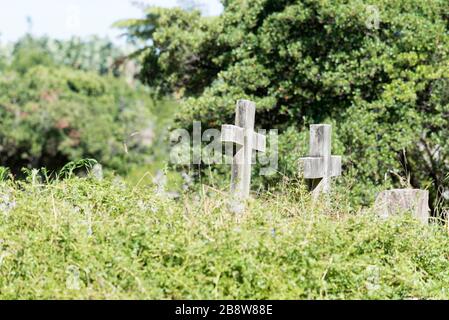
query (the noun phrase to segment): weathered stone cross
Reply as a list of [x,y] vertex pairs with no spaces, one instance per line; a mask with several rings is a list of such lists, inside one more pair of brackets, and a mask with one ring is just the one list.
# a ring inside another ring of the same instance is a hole
[[308,179],[312,179],[311,183],[311,187],[313,191],[313,196],[316,197],[321,193],[328,193],[330,190],[330,178],[332,177],[341,175],[341,156],[331,156],[331,139],[332,129],[331,125],[318,124],[310,126],[310,134],[309,157],[302,158],[300,159],[304,170],[304,178]]
[[227,143],[236,143],[236,152],[233,157],[232,163],[231,184],[231,192],[233,196],[241,200],[249,197],[250,189],[251,174],[252,154],[253,150],[265,152],[266,146],[266,136],[254,132],[255,116],[255,103],[247,100],[238,100],[236,108],[235,125],[223,125],[221,133],[221,141]]

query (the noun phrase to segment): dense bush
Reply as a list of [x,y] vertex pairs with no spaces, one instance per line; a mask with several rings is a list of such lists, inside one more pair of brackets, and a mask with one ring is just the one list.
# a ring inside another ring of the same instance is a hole
[[[145,19],[122,22],[120,26],[127,28],[130,36],[151,40],[144,56],[145,65],[140,76],[149,84],[157,87],[163,92],[173,92],[184,99],[184,108],[179,114],[180,123],[185,126],[195,119],[213,126],[232,121],[235,101],[244,97],[257,101],[257,125],[267,128],[277,128],[291,135],[296,131],[297,141],[305,141],[308,123],[334,123],[335,153],[343,153],[345,174],[356,182],[354,198],[365,203],[373,199],[372,187],[383,183],[399,185],[408,182],[415,187],[430,188],[435,198],[447,189],[446,174],[449,168],[448,158],[449,96],[449,22],[447,0],[374,0],[367,3],[359,0],[318,1],[314,0],[224,0],[224,14],[215,18],[202,18],[198,12],[186,12],[179,9],[148,9]],[[286,168],[297,168],[293,163],[286,164]]]
[[284,195],[270,196],[251,202],[245,215],[229,214],[224,198],[215,194],[176,202],[157,196],[152,188],[126,185],[117,180],[96,181],[76,178],[44,185],[36,183],[0,183],[0,299],[319,299],[411,299],[448,298],[449,239],[444,229],[437,226],[423,226],[407,216],[381,220],[369,212],[355,216],[346,208],[346,198],[333,199],[337,206],[331,206],[326,201],[312,205],[306,193],[294,188],[284,188]]
[[[1,164],[10,167],[16,173],[23,167],[40,167],[45,166],[51,169],[58,169],[68,161],[83,158],[93,158],[110,168],[124,172],[129,164],[138,162],[142,163],[149,156],[148,149],[151,144],[152,117],[150,113],[152,101],[147,90],[137,86],[132,88],[123,80],[108,76],[101,76],[93,72],[79,71],[63,67],[30,66],[22,72],[8,71],[0,73],[0,154]],[[143,133],[136,136],[136,132]]]

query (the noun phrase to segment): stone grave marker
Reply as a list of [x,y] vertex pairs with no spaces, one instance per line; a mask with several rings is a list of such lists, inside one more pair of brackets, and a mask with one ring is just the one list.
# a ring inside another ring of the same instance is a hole
[[383,191],[377,196],[374,207],[379,216],[386,218],[393,215],[407,212],[411,212],[413,216],[423,223],[428,225],[429,215],[429,193],[427,190],[411,189],[394,189]]
[[232,160],[231,185],[231,193],[233,198],[243,200],[249,197],[251,176],[252,154],[253,150],[261,152],[265,152],[266,148],[266,136],[258,133],[254,132],[255,116],[256,103],[246,100],[238,100],[236,108],[235,125],[223,125],[221,132],[221,141],[225,143],[231,143],[236,145],[236,151]]
[[310,126],[310,135],[309,156],[300,159],[304,173],[304,179],[311,179],[311,187],[314,199],[322,193],[328,193],[330,190],[330,177],[341,176],[341,156],[333,156],[331,153],[331,139],[332,129],[331,125],[323,124],[314,124]]

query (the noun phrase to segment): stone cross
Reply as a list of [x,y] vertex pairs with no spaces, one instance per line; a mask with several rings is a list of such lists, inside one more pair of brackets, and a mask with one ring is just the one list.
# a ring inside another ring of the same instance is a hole
[[241,200],[249,197],[251,174],[252,154],[253,150],[265,152],[266,148],[266,136],[254,132],[255,116],[255,103],[247,100],[238,100],[236,108],[235,125],[223,125],[221,132],[221,142],[236,144],[236,152],[233,157],[232,161],[231,184],[231,192],[233,196]]
[[330,190],[330,177],[341,176],[341,156],[331,156],[331,139],[332,129],[331,125],[321,124],[315,124],[310,126],[310,134],[309,157],[302,158],[300,159],[303,166],[305,179],[311,179],[311,188],[313,191],[313,196],[315,197],[322,193],[328,193]]

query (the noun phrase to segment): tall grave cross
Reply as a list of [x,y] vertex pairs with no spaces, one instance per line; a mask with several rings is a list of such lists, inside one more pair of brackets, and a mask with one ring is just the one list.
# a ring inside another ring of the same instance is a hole
[[249,197],[251,176],[252,154],[253,150],[265,152],[266,148],[266,136],[258,133],[254,133],[255,115],[255,103],[247,100],[238,100],[236,108],[235,125],[223,125],[221,132],[221,142],[236,144],[236,151],[232,160],[231,185],[231,192],[233,196],[241,200]]
[[313,191],[313,196],[315,197],[322,193],[328,193],[330,190],[330,177],[341,176],[341,156],[331,156],[331,139],[332,129],[331,125],[321,124],[310,125],[310,135],[309,156],[300,159],[304,170],[304,178],[308,179],[312,179],[311,183],[311,187]]

